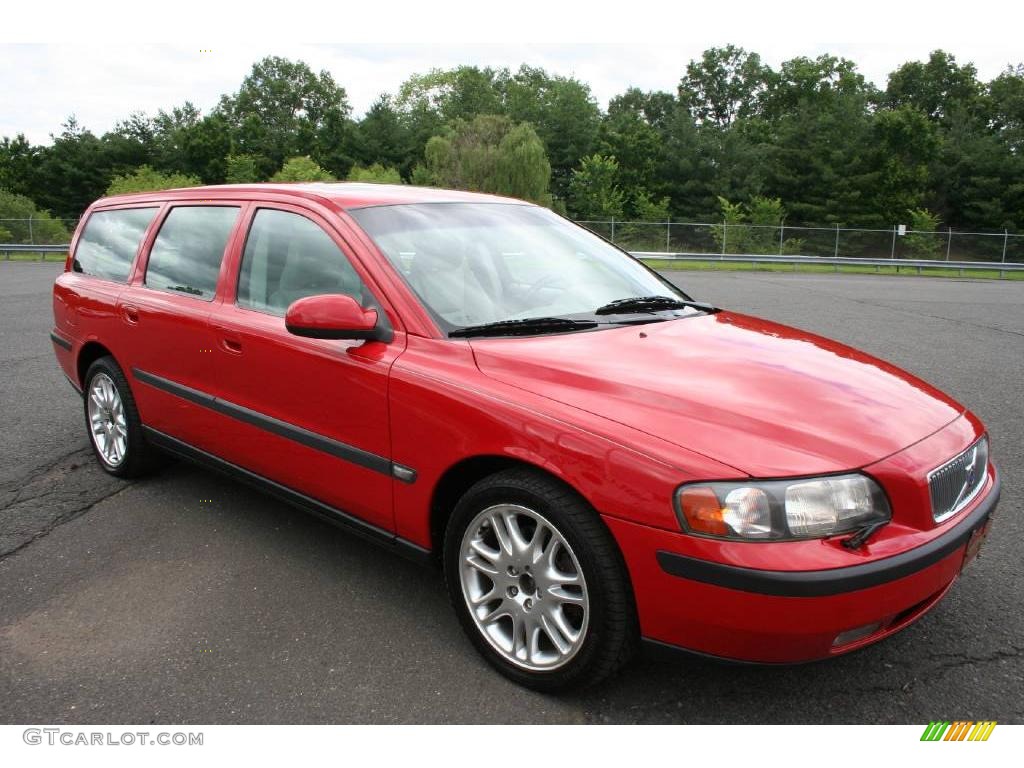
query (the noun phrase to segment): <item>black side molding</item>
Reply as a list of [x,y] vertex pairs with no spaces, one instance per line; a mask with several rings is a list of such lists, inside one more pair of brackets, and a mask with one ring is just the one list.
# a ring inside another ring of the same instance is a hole
[[415,470],[392,462],[389,458],[375,454],[275,418],[137,368],[132,368],[132,374],[137,380],[186,400],[311,448],[321,451],[370,470],[393,477],[403,482],[412,483],[417,479]]
[[50,336],[51,341],[58,346],[68,351],[72,350],[72,343],[55,332],[51,331]]
[[986,522],[997,506],[1001,490],[1000,480],[997,472],[992,488],[971,513],[954,527],[926,544],[903,553],[868,563],[841,568],[810,571],[777,571],[746,568],[712,562],[665,551],[657,551],[657,560],[663,571],[674,576],[741,591],[766,595],[792,597],[817,597],[833,595],[869,588],[908,576],[938,562],[965,545],[972,533]]
[[170,453],[192,462],[212,469],[269,494],[291,505],[421,564],[433,564],[431,551],[314,498],[234,464],[185,442],[152,428],[143,426],[147,441]]

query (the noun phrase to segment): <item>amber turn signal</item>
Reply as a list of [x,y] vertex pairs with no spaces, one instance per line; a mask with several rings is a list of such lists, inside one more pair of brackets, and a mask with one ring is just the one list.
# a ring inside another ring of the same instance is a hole
[[728,535],[730,531],[723,517],[725,511],[713,489],[705,486],[692,486],[683,489],[679,497],[679,504],[689,530],[693,532],[719,536]]

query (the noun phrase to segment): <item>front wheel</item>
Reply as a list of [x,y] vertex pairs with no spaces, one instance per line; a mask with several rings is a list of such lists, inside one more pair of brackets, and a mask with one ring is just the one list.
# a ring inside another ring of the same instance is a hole
[[445,576],[450,598],[464,628],[479,652],[500,672],[518,683],[538,690],[553,691],[596,683],[621,667],[633,654],[639,637],[630,582],[615,542],[593,509],[574,492],[551,477],[527,468],[500,472],[475,484],[457,504],[446,530],[444,553]]

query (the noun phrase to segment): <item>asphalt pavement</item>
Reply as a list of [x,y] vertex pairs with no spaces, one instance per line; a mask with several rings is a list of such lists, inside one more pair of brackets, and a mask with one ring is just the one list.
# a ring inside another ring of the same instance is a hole
[[0,263],[0,723],[553,723],[557,722],[784,723],[924,723],[937,719],[1024,722],[1024,578],[1020,561],[1024,480],[1024,283],[930,278],[758,273],[666,272],[695,297],[833,337],[900,365],[962,400],[988,424],[1003,479],[1003,499],[987,546],[943,602],[919,623],[881,644],[842,658],[799,667],[755,667],[646,655],[600,687],[564,697],[545,696],[519,688],[493,673],[465,640],[446,601],[439,576],[218,475],[177,462],[144,481],[126,483],[108,478],[93,463],[85,433],[81,402],[57,367],[48,335],[51,321],[50,286],[60,267],[50,264]]

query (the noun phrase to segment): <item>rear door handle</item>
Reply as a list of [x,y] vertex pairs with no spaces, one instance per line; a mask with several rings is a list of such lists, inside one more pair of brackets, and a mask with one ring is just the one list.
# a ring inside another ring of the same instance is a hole
[[128,305],[126,304],[121,307],[123,319],[130,324],[137,324],[139,320],[139,313],[138,308],[132,305]]

